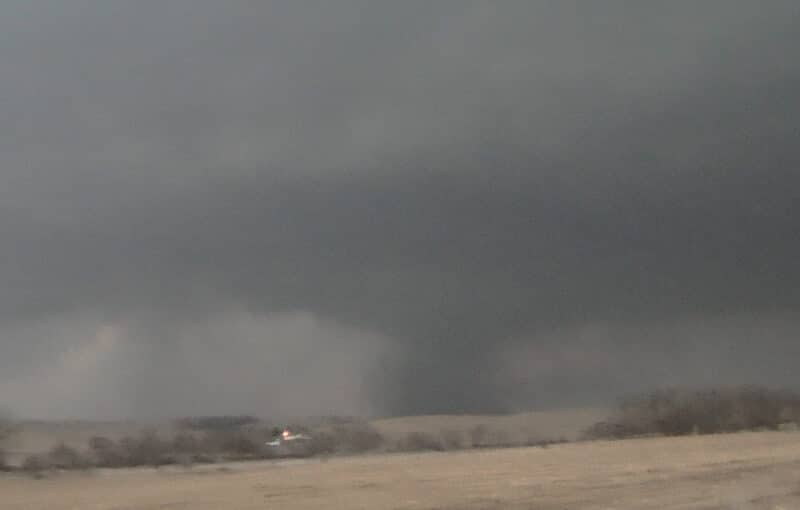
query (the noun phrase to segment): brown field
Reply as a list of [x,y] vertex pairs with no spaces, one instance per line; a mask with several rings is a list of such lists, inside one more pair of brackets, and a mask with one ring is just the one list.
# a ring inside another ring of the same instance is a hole
[[641,439],[613,442],[574,443],[543,448],[527,448],[439,453],[378,455],[287,463],[257,463],[197,468],[189,473],[174,469],[159,471],[146,469],[58,475],[42,480],[0,476],[0,507],[4,510],[39,510],[94,509],[98,510],[217,509],[565,509],[580,508],[603,509],[800,509],[800,433],[791,432],[764,432],[676,438]]

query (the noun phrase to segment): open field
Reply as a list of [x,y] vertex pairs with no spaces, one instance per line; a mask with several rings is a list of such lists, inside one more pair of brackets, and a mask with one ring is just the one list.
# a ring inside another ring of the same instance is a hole
[[793,432],[767,432],[567,444],[544,448],[528,448],[416,454],[377,455],[284,463],[256,463],[229,465],[222,471],[215,465],[189,472],[172,469],[159,472],[147,469],[59,475],[43,480],[0,476],[0,507],[4,510],[65,510],[70,509],[123,510],[188,509],[454,509],[681,509],[800,509],[800,434]]

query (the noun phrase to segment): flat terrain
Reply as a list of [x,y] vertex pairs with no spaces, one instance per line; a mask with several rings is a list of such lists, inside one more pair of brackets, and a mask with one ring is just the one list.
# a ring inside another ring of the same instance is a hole
[[92,509],[96,510],[219,509],[548,509],[795,509],[800,508],[800,432],[768,432],[569,444],[549,447],[417,454],[379,455],[288,463],[257,463],[198,469],[193,472],[136,470],[60,475],[41,480],[0,476],[0,507],[4,510],[41,510]]

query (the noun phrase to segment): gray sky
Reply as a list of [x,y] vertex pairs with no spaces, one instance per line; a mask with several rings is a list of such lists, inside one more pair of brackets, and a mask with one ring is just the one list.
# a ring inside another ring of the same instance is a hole
[[796,361],[800,356],[800,201],[800,54],[799,4],[794,1],[627,2],[389,1],[7,0],[0,7],[0,404],[25,417],[162,417],[195,413],[249,412],[263,416],[495,411],[604,403],[623,393],[664,384],[759,383],[800,387]]

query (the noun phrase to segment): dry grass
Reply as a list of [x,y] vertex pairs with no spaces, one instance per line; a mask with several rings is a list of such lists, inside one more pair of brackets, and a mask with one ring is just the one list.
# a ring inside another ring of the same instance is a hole
[[615,509],[757,509],[800,508],[800,433],[771,432],[568,444],[551,447],[416,454],[378,455],[287,463],[231,464],[224,473],[210,467],[190,472],[176,470],[129,470],[101,472],[90,475],[68,474],[37,481],[12,477],[0,478],[3,510],[127,509],[132,510],[176,509],[287,509],[545,509],[568,508]]

